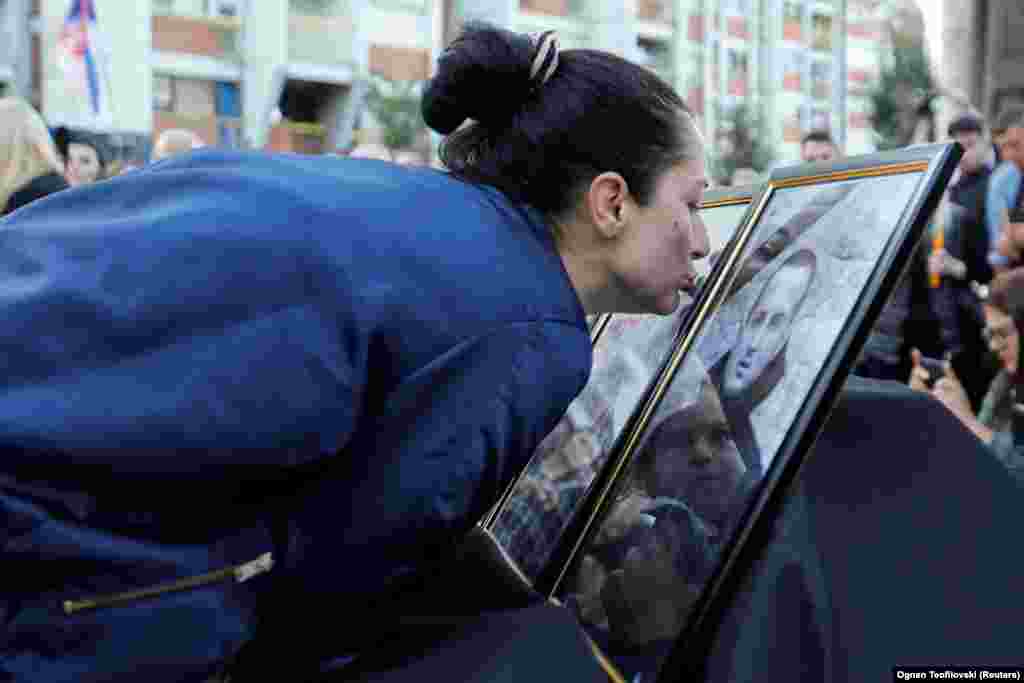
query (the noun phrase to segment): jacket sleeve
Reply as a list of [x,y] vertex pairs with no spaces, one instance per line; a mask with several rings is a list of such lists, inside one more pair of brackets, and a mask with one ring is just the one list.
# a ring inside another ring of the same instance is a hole
[[0,225],[0,429],[4,473],[75,479],[85,470],[112,473],[123,482],[228,478],[314,461],[345,446],[356,424],[365,380],[365,338],[351,318],[339,322],[337,301],[327,310],[315,286],[322,269],[308,238],[297,226],[309,225],[301,204],[279,194],[254,192],[244,172],[213,174],[187,167],[132,173],[107,182],[54,194],[4,219]]
[[367,417],[366,433],[352,442],[353,457],[341,459],[334,470],[318,482],[316,491],[304,496],[291,519],[291,539],[287,566],[298,591],[350,606],[381,594],[392,580],[437,557],[481,518],[527,463],[535,449],[584,386],[590,369],[590,340],[585,329],[562,323],[537,322],[504,326],[500,331],[462,343],[434,360],[392,392],[378,418]]

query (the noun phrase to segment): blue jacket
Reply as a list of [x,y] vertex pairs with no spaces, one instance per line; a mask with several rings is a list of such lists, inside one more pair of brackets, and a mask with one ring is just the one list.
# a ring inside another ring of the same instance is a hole
[[1005,217],[1005,212],[1012,210],[1018,200],[1021,187],[1022,173],[1014,162],[1004,162],[997,166],[990,176],[985,206],[985,219],[989,237],[989,263],[994,266],[1008,266],[1007,258],[997,252],[998,241],[1001,234]]
[[[490,189],[459,182],[442,173],[373,161],[207,151],[176,158],[110,181],[58,193],[11,214],[0,223],[0,535],[0,681],[201,681],[251,636],[265,596],[306,609],[359,603],[446,547],[486,511],[586,383],[592,360],[585,316],[541,216]],[[157,595],[131,595],[157,586]]]

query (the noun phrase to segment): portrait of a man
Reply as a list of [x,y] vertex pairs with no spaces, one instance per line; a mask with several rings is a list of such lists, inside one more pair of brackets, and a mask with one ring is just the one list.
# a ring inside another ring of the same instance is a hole
[[765,283],[743,323],[735,346],[711,371],[735,440],[749,468],[757,474],[764,470],[760,452],[750,420],[750,413],[770,394],[785,374],[785,352],[797,317],[814,281],[817,270],[817,258],[812,250],[801,249],[794,252],[782,262]]

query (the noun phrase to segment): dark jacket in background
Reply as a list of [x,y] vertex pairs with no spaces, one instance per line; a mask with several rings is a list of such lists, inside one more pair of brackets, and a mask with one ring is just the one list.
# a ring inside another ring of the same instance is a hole
[[948,189],[950,204],[954,207],[947,225],[945,244],[948,252],[965,263],[967,267],[965,282],[975,281],[981,284],[986,284],[993,278],[993,271],[987,257],[990,246],[990,240],[985,223],[985,204],[989,179],[993,170],[987,167],[983,167],[974,173],[963,174],[955,184]]
[[984,322],[979,299],[971,287],[971,283],[986,284],[993,278],[993,271],[988,258],[990,239],[985,222],[985,204],[991,168],[983,167],[974,173],[962,175],[956,183],[949,188],[949,210],[946,224],[945,247],[949,254],[966,265],[965,278],[943,277],[939,288],[932,290],[933,309],[940,318],[943,345],[947,351],[958,354],[957,372],[967,392],[975,412],[979,409],[989,383],[994,378],[996,367],[990,361],[987,344],[982,337]]
[[923,241],[912,257],[908,270],[894,290],[870,334],[854,371],[856,375],[867,378],[893,380],[901,382],[907,381],[911,369],[910,350],[916,347],[927,356],[940,357],[943,351],[939,321],[932,307],[927,267],[928,252]]
[[1,215],[6,215],[25,205],[48,195],[68,188],[69,186],[63,176],[54,172],[37,177],[10,195]]

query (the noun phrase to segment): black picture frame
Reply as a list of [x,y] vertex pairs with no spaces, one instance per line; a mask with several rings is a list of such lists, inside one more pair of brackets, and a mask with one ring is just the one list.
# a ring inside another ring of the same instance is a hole
[[[668,654],[659,667],[658,682],[700,680],[717,628],[740,583],[763,548],[785,497],[855,362],[871,328],[908,265],[963,150],[955,143],[921,146],[825,163],[779,168],[753,198],[743,224],[713,270],[678,335],[673,351],[632,415],[606,464],[535,586],[550,598],[557,600],[569,576],[576,572],[585,547],[599,529],[599,522],[614,502],[616,490],[623,485],[628,467],[674,377],[686,361],[702,331],[729,296],[751,252],[761,248],[754,239],[772,207],[772,200],[783,195],[865,183],[863,193],[884,189],[881,179],[900,177],[907,187],[913,182],[898,216],[887,216],[893,224],[843,324],[829,346],[821,366],[812,379],[737,526],[721,550],[715,568],[701,590]],[[905,181],[911,173],[917,181]]]

